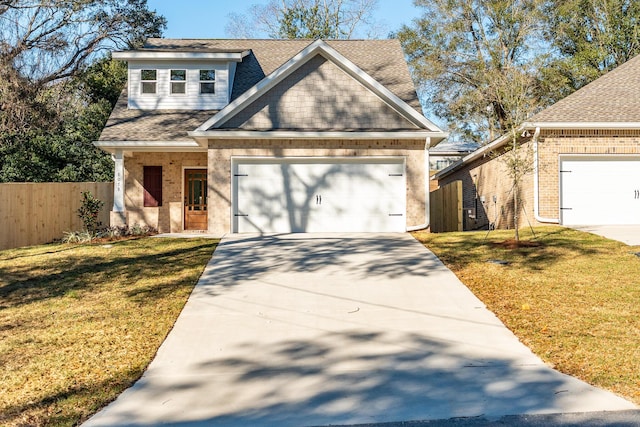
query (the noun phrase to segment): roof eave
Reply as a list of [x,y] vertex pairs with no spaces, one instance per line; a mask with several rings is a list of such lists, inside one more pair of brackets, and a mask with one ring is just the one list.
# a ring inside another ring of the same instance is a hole
[[392,139],[411,140],[431,138],[432,142],[438,142],[448,137],[448,133],[444,132],[436,132],[423,130],[409,131],[284,131],[280,130],[266,131],[244,130],[210,130],[208,131],[198,130],[187,133],[202,145],[202,141],[213,139],[312,139],[346,139],[350,140],[357,139],[370,140],[383,139],[387,140]]
[[635,130],[640,129],[640,122],[541,122],[536,121],[532,122],[526,122],[523,124],[523,128],[530,129],[540,128],[541,129],[549,129],[553,130],[558,129],[583,129],[592,130],[596,129],[607,130]]
[[236,62],[240,62],[251,52],[248,50],[237,52],[206,52],[184,51],[153,51],[137,50],[135,51],[117,51],[112,53],[113,59],[126,60],[211,60],[215,60]]
[[[525,122],[517,129],[516,133],[519,134],[525,130],[532,130],[537,128],[551,130],[562,130],[560,129],[572,130],[640,130],[640,122],[540,122],[534,121],[532,122]],[[440,171],[433,176],[432,179],[440,179],[456,171],[466,164],[486,155],[488,153],[504,145],[510,138],[510,134],[505,134],[495,140],[489,144],[480,148],[466,156],[459,161]]]
[[[490,143],[472,152],[457,162],[440,171],[433,175],[431,179],[440,179],[456,171],[466,164],[485,156],[493,150],[499,148],[511,139],[511,135],[507,133],[499,137]],[[527,128],[523,125],[516,130],[516,134],[519,134]]]
[[200,145],[195,141],[111,141],[98,140],[93,142],[93,145],[109,153],[114,153],[119,150],[123,151],[140,152],[175,152],[198,151],[206,151],[207,147]]

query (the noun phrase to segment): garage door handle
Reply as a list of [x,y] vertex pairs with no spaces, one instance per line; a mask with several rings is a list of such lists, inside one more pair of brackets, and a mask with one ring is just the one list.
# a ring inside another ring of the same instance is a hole
[[316,205],[321,205],[322,203],[322,199],[321,195],[316,195]]
[[247,217],[250,215],[246,214],[234,214],[235,217]]
[[394,214],[390,213],[389,216],[392,217],[402,217],[403,215],[404,214],[398,213]]

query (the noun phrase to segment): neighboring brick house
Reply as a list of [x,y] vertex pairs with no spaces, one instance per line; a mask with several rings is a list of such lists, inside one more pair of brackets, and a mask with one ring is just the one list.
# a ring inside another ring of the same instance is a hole
[[[524,207],[519,226],[542,224],[584,225],[640,224],[640,91],[640,57],[636,57],[529,119],[517,131],[523,152],[530,155],[533,172],[526,176],[521,186]],[[467,156],[459,162],[437,173],[435,177],[441,186],[456,180],[463,181],[463,206],[469,218],[466,228],[513,228],[512,186],[499,157],[492,155],[509,143],[509,137],[503,136]]]
[[146,224],[166,233],[201,229],[213,233],[246,232],[399,231],[428,226],[428,149],[448,136],[424,117],[398,40],[327,41],[291,40],[187,40],[149,39],[142,49],[113,53],[114,58],[128,61],[128,84],[95,145],[113,154],[115,164],[114,203],[110,224]]

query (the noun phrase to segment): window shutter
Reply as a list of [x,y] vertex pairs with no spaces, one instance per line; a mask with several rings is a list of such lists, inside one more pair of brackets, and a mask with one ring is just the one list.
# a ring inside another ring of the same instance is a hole
[[143,177],[144,199],[144,207],[155,207],[162,206],[162,166],[144,166]]

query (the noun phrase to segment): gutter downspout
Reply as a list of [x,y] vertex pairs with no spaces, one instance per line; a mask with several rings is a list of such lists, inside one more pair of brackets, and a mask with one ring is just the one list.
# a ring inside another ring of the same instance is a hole
[[431,143],[431,137],[427,137],[425,142],[424,155],[424,173],[425,175],[424,180],[425,202],[425,223],[415,226],[409,226],[406,228],[407,232],[422,230],[428,228],[430,224],[430,193],[429,189],[430,181],[429,150]]
[[559,219],[547,218],[539,216],[539,175],[538,152],[538,139],[540,132],[540,127],[536,127],[535,132],[533,137],[534,173],[534,180],[533,184],[534,186],[533,190],[534,194],[534,217],[537,222],[544,223],[559,224]]

